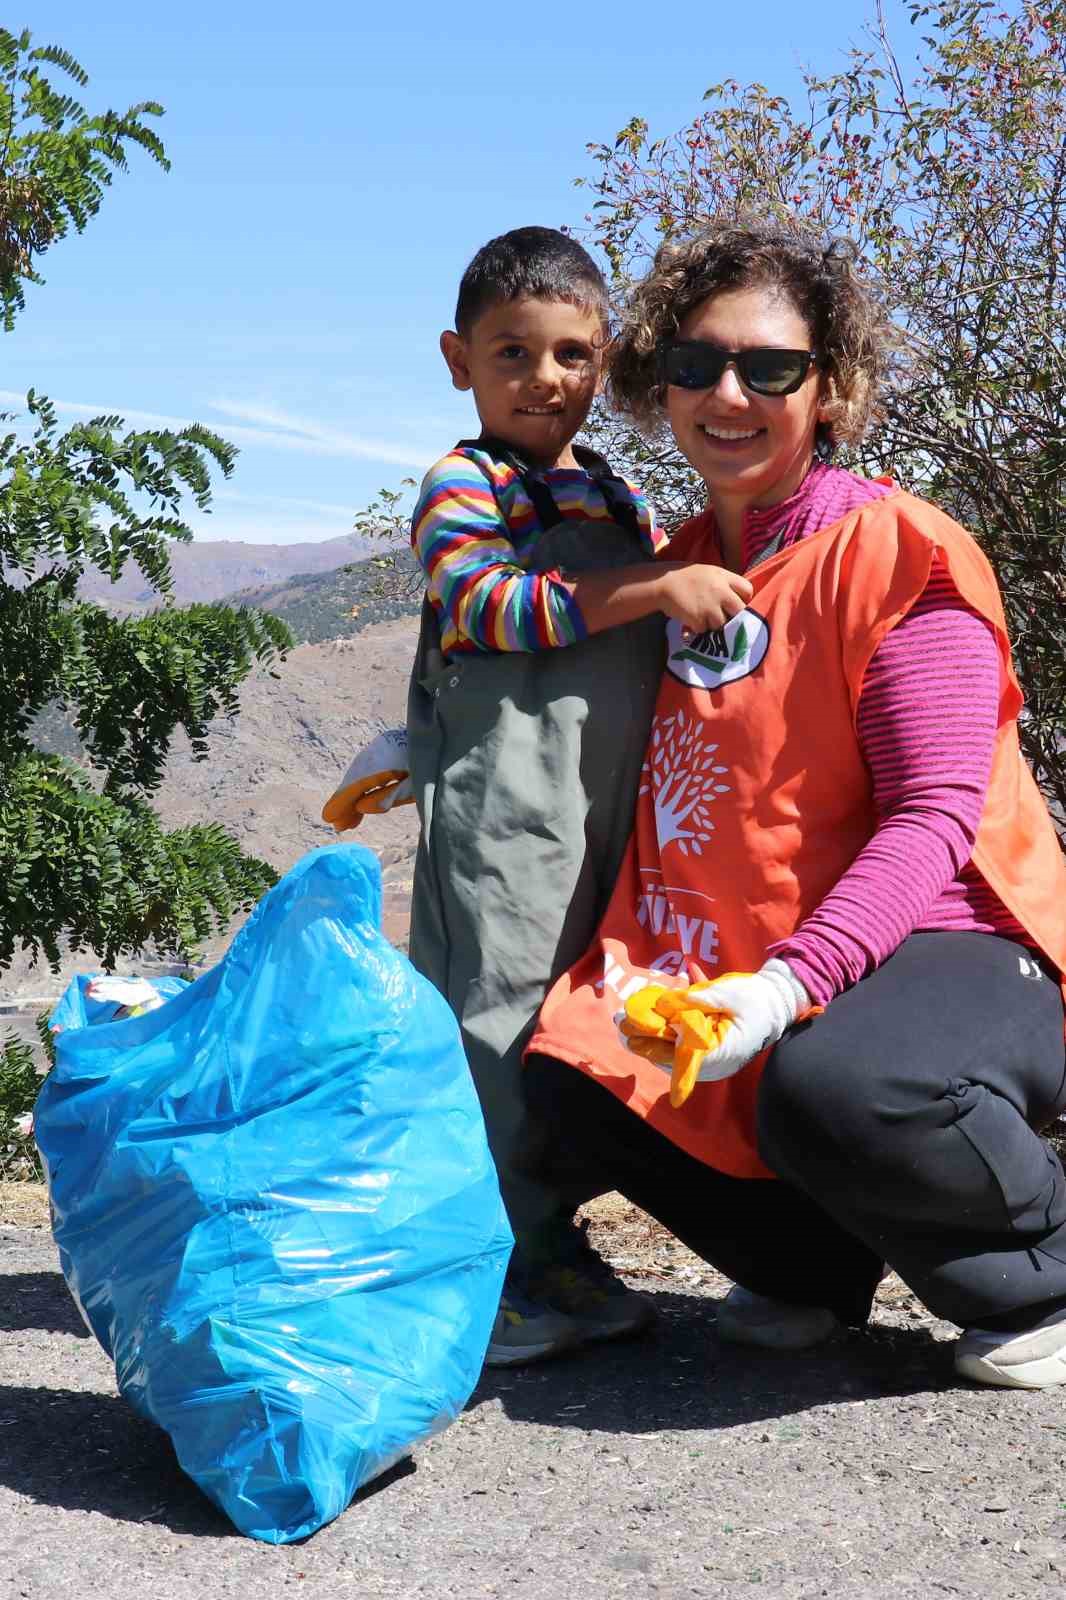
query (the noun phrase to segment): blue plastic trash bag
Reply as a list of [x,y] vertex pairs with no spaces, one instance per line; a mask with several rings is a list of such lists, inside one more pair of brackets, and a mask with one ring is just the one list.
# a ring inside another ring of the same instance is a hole
[[182,1467],[246,1534],[274,1543],[303,1538],[342,1512],[356,1490],[458,1414],[479,1376],[512,1242],[454,1017],[441,997],[380,934],[380,872],[374,856],[359,846],[337,844],[310,853],[262,900],[220,964],[153,1013],[57,1035],[57,1063],[37,1102],[34,1127],[47,1169],[62,1269],[89,1325],[114,1361],[119,1388],[136,1410],[168,1431]]

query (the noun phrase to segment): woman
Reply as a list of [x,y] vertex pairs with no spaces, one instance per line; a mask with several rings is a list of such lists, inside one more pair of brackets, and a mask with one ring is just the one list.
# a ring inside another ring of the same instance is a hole
[[[1017,742],[1018,693],[995,578],[973,540],[944,514],[885,480],[868,481],[830,464],[834,447],[861,437],[884,364],[889,325],[855,273],[849,249],[776,224],[714,226],[682,243],[666,243],[634,296],[611,363],[616,405],[643,424],[666,416],[677,444],[706,484],[707,508],[676,534],[668,554],[746,573],[755,595],[726,628],[696,635],[673,623],[631,846],[595,944],[547,997],[531,1047],[528,1098],[551,1124],[560,1158],[627,1194],[737,1282],[718,1316],[722,1337],[779,1348],[803,1348],[866,1316],[885,1262],[939,1315],[962,1325],[956,1370],[979,1381],[1031,1388],[1066,1381],[1066,1177],[1038,1130],[1066,1104],[1062,978],[1066,962],[1066,862]],[[687,1103],[671,1108],[664,1072],[619,1031],[625,1000],[652,981],[682,988],[719,974],[699,999],[733,1018]]]

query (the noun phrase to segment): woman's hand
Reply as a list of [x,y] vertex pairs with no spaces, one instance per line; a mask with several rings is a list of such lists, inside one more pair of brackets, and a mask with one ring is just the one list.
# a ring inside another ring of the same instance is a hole
[[725,1012],[733,1024],[726,1030],[718,1047],[706,1052],[697,1075],[698,1081],[717,1081],[731,1076],[742,1069],[754,1056],[777,1043],[798,1018],[814,1009],[804,986],[783,960],[771,959],[757,973],[732,975],[688,991],[687,1002],[710,1012]]
[[720,628],[745,609],[754,592],[752,583],[743,576],[720,567],[699,563],[664,563],[660,565],[659,586],[661,610],[669,617],[679,622],[693,634]]

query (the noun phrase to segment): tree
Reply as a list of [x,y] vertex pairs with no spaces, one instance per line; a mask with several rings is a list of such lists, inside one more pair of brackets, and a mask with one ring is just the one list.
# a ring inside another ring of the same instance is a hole
[[[589,145],[596,174],[583,182],[595,196],[587,221],[593,239],[606,252],[620,288],[643,271],[657,242],[709,215],[790,214],[854,241],[865,269],[890,304],[902,338],[880,421],[854,463],[865,470],[886,471],[964,522],[981,542],[1000,579],[1028,710],[1020,731],[1025,753],[1060,820],[1066,819],[1066,196],[1066,3],[1007,0],[915,0],[910,17],[921,33],[917,69],[908,83],[878,10],[867,47],[849,52],[841,71],[806,75],[806,103],[796,107],[761,84],[718,83],[707,90],[704,110],[678,134],[656,139],[637,116],[610,143]],[[600,447],[647,485],[669,520],[691,512],[702,498],[691,473],[666,439],[646,440],[603,411],[594,425]]]
[[[236,842],[211,822],[166,833],[150,805],[175,731],[184,728],[196,756],[203,757],[209,721],[237,710],[237,686],[256,662],[268,663],[292,641],[284,624],[265,614],[208,604],[179,609],[172,605],[167,541],[192,538],[179,513],[183,497],[207,509],[212,468],[231,473],[235,450],[203,427],[130,433],[116,416],[101,416],[61,433],[51,404],[30,391],[31,438],[12,430],[0,442],[0,873],[0,969],[19,945],[57,964],[62,936],[75,948],[91,947],[109,963],[151,941],[163,952],[182,952],[255,901],[276,877],[265,862],[243,856]],[[37,262],[57,240],[86,226],[133,145],[167,168],[164,148],[146,120],[162,114],[154,102],[91,117],[74,98],[52,86],[46,68],[83,87],[87,76],[70,54],[0,29],[0,304],[7,329],[24,306],[23,284],[41,282]],[[132,559],[159,593],[161,606],[146,616],[122,620],[77,599],[78,579],[92,565],[116,579]],[[88,769],[38,748],[34,720],[49,705],[59,705],[73,723],[90,760]]]

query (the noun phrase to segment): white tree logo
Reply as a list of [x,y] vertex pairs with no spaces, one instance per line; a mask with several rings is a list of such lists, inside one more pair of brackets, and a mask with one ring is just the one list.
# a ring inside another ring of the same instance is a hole
[[699,723],[679,709],[673,716],[655,719],[648,755],[643,768],[640,794],[652,793],[660,855],[669,843],[676,841],[683,854],[701,855],[714,827],[709,808],[719,795],[729,792],[729,786],[719,781],[728,769],[716,763],[717,743],[705,743],[701,736]]

